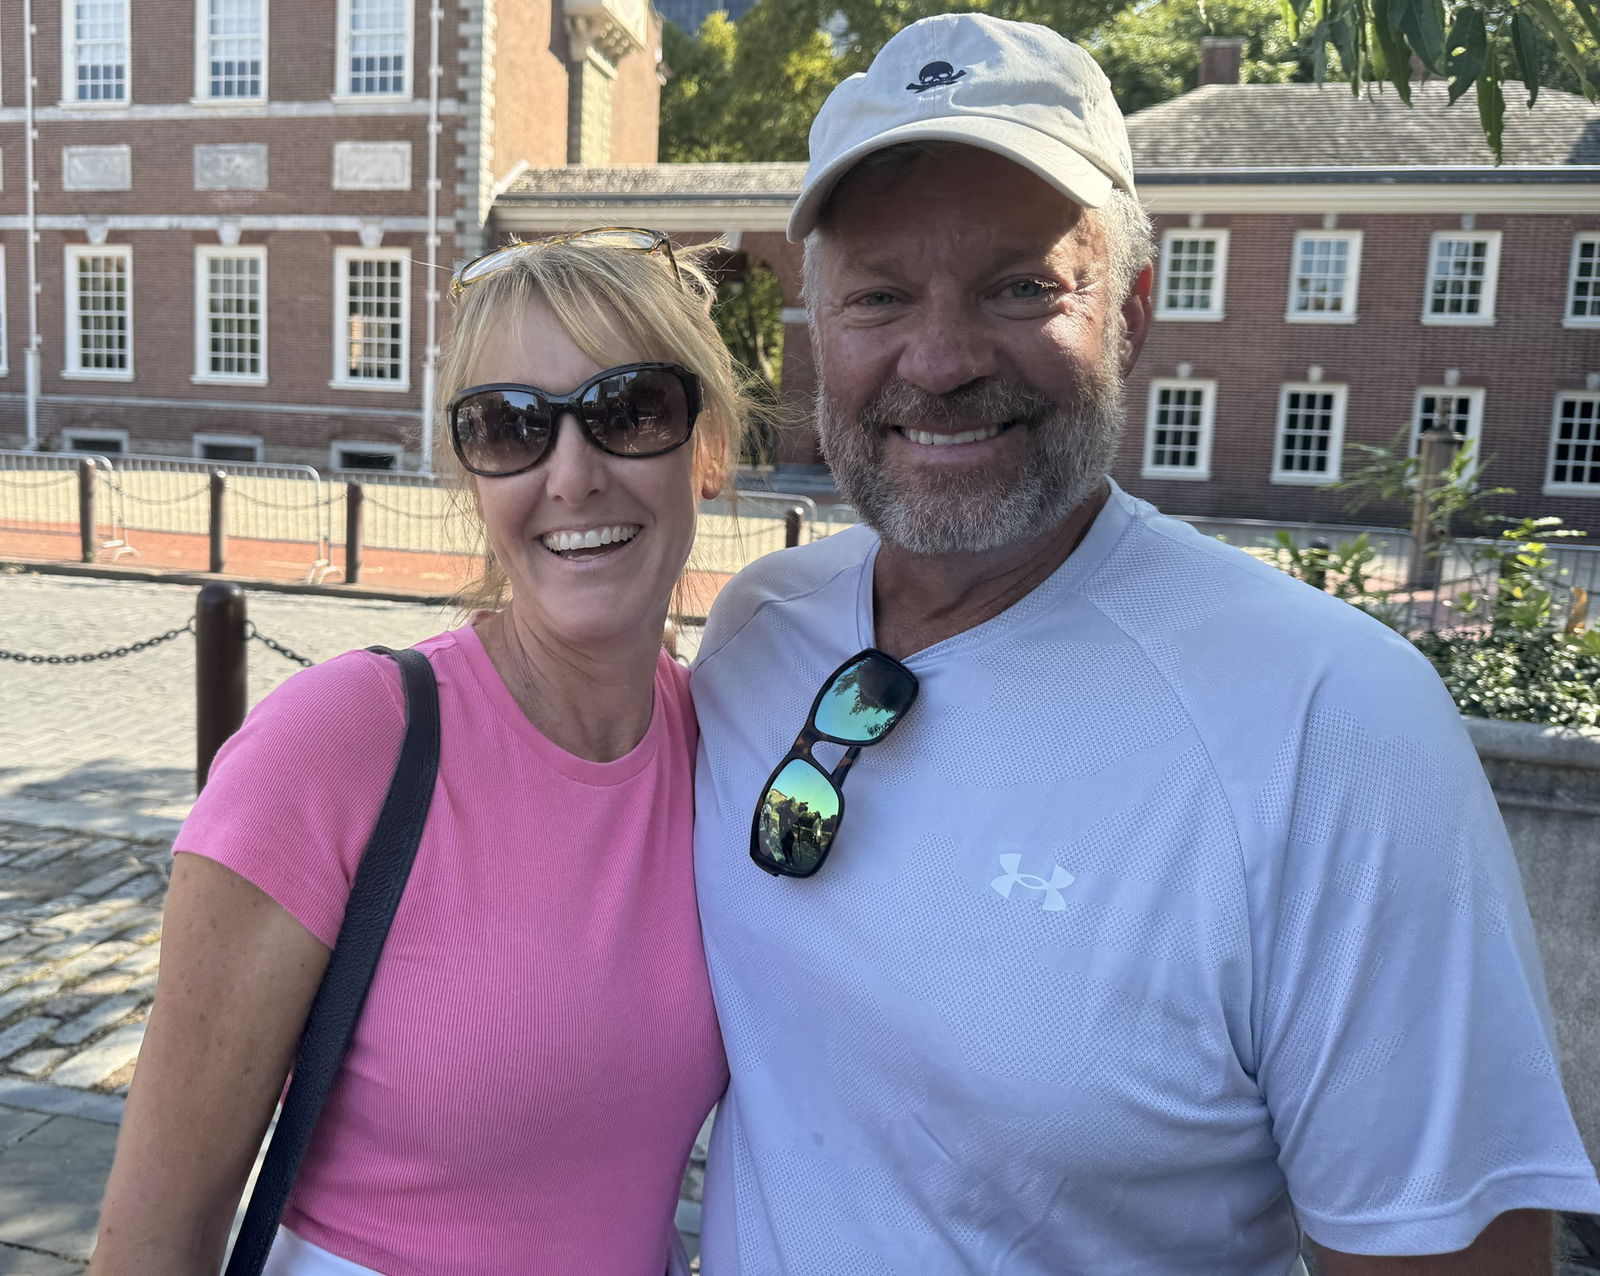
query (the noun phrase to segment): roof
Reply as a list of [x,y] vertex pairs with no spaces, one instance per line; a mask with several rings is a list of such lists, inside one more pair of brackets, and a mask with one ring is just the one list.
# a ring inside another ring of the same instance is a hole
[[[1496,170],[1477,115],[1475,89],[1450,107],[1445,83],[1434,81],[1412,84],[1413,107],[1407,108],[1392,87],[1370,88],[1358,97],[1345,84],[1209,85],[1133,114],[1127,121],[1138,179],[1190,172],[1215,176],[1217,170],[1277,170],[1311,180],[1350,180],[1350,170],[1456,170],[1454,180],[1493,180]],[[1600,166],[1600,108],[1577,95],[1544,90],[1530,112],[1522,84],[1505,82],[1504,178],[1528,167]],[[1569,171],[1562,180],[1585,180]],[[1476,179],[1461,170],[1478,170]]]
[[749,206],[780,204],[786,209],[798,195],[806,167],[804,163],[677,163],[618,167],[569,167],[525,170],[503,189],[498,200],[514,203],[534,202],[548,204],[587,205],[599,200],[622,205],[663,201]]

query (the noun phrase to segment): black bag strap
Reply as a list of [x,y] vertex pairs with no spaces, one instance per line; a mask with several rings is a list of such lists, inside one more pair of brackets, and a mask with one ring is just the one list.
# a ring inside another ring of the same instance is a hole
[[371,647],[399,663],[405,694],[407,724],[403,744],[377,824],[360,861],[336,942],[308,1014],[296,1054],[292,1078],[226,1271],[226,1276],[259,1276],[274,1241],[280,1218],[330,1088],[340,1068],[412,866],[428,814],[439,762],[440,730],[437,687],[428,659],[417,651]]

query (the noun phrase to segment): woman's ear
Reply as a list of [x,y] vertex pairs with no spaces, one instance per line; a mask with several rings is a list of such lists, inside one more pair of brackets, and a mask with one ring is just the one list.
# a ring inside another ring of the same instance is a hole
[[703,440],[696,459],[699,476],[699,491],[702,499],[712,499],[721,494],[727,485],[729,473],[729,446],[723,439]]

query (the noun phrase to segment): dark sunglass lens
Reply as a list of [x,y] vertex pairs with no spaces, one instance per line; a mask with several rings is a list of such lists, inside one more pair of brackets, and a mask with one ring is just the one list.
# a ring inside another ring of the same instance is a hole
[[687,440],[691,422],[686,391],[678,376],[664,369],[643,369],[605,379],[591,390],[586,406],[591,429],[606,451],[619,455],[647,456],[670,450]]
[[456,434],[464,460],[472,470],[490,474],[511,472],[525,468],[545,450],[550,432],[549,414],[542,402],[529,393],[510,391],[486,391],[468,398],[458,406],[455,418]]
[[796,759],[784,766],[769,786],[758,811],[755,833],[758,848],[770,863],[794,875],[804,876],[816,871],[839,825],[840,797],[827,777],[806,759]]
[[882,656],[868,655],[846,667],[831,683],[823,696],[816,713],[816,728],[834,739],[854,744],[867,744],[881,738],[894,724],[915,696],[915,680],[906,670]]

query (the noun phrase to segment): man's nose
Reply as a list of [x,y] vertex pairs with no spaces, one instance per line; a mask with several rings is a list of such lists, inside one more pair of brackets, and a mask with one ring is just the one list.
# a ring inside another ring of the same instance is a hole
[[922,307],[902,352],[897,370],[902,378],[931,394],[945,394],[977,380],[994,375],[997,370],[998,350],[995,337],[970,307],[952,301],[931,303]]
[[562,413],[553,425],[557,435],[544,463],[546,488],[549,497],[576,506],[604,490],[607,478],[606,456],[592,441],[576,417],[570,413]]

